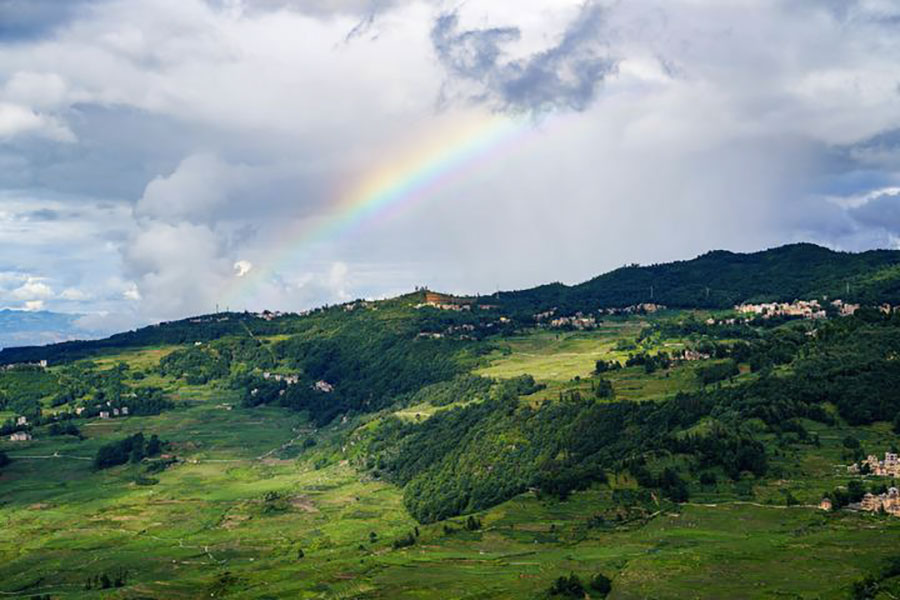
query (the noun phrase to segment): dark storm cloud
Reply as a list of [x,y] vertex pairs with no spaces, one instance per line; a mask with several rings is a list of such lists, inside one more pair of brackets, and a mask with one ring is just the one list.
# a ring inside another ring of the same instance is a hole
[[91,4],[97,4],[103,0],[0,0],[0,42],[28,40],[44,36],[56,28],[65,24]]
[[900,232],[900,189],[893,188],[875,196],[862,205],[848,210],[849,215],[857,222],[862,225],[877,228],[882,228],[893,233]]
[[555,108],[565,108],[581,111],[587,108],[594,99],[598,85],[616,69],[616,61],[610,55],[602,39],[604,20],[604,10],[599,4],[589,2],[583,5],[575,19],[567,27],[557,45],[524,58],[507,60],[503,46],[520,38],[520,30],[514,27],[507,27],[460,31],[458,14],[454,12],[443,14],[435,22],[431,32],[431,39],[438,58],[451,76],[478,83],[483,91],[474,98],[496,104],[502,108],[512,110],[540,111]]

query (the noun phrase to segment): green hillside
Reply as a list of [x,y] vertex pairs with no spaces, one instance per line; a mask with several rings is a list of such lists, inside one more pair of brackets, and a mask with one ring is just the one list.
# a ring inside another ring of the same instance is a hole
[[526,306],[528,310],[539,310],[557,306],[569,310],[593,310],[599,307],[620,307],[646,302],[653,302],[679,308],[729,308],[742,302],[784,301],[825,296],[870,304],[900,301],[900,251],[878,250],[859,253],[837,252],[811,244],[795,244],[749,254],[713,251],[692,260],[648,266],[626,266],[578,285],[569,287],[558,284],[517,292],[500,293],[499,297],[510,307]]
[[[894,253],[839,254],[800,244],[749,256],[715,252],[685,263],[622,269],[575,287],[549,286],[479,301],[428,305],[425,291],[377,302],[358,301],[297,315],[222,313],[167,323],[97,341],[3,351],[0,389],[0,596],[14,598],[874,598],[886,600],[900,596],[900,510],[863,510],[862,498],[886,498],[900,475],[847,470],[871,454],[883,458],[900,445],[900,314],[874,307],[890,299]],[[865,306],[848,317],[746,319],[729,309],[737,300],[806,298],[834,292],[849,280]],[[653,281],[655,299],[672,307],[651,314],[599,315],[596,306],[624,306],[645,276]],[[534,321],[532,310],[549,305],[565,316],[590,303],[597,318],[583,329]],[[705,279],[710,288],[736,295],[711,306],[677,301]],[[818,508],[827,497],[834,510]]]

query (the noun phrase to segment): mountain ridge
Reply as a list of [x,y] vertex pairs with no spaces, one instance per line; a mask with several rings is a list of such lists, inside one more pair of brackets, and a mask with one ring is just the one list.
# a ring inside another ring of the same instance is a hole
[[[528,322],[534,313],[553,308],[562,313],[592,312],[599,308],[621,307],[650,302],[678,308],[726,309],[742,302],[785,301],[828,297],[869,304],[900,303],[900,251],[882,249],[856,252],[835,251],[806,241],[748,253],[712,250],[691,259],[648,265],[626,265],[573,285],[554,282],[520,290],[504,291],[478,297],[522,322]],[[72,340],[41,346],[23,346],[0,349],[0,364],[33,361],[55,356],[70,359],[97,349],[129,347],[151,343],[179,343],[212,339],[225,334],[242,332],[246,321],[252,321],[257,330],[277,332],[278,323],[255,318],[255,314],[244,312],[194,316],[153,325],[95,340]]]

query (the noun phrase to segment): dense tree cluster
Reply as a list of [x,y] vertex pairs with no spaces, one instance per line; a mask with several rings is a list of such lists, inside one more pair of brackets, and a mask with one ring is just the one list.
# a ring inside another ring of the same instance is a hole
[[149,439],[145,439],[144,434],[140,432],[121,440],[108,443],[98,448],[93,464],[96,469],[103,469],[124,464],[128,462],[136,463],[146,458],[158,456],[162,449],[163,444],[155,433]]
[[457,376],[453,379],[426,386],[409,395],[407,403],[412,406],[425,403],[435,406],[445,406],[455,402],[486,398],[494,384],[492,379],[466,373]]

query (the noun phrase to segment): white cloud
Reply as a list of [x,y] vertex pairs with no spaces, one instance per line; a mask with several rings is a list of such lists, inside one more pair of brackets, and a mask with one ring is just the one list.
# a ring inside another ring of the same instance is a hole
[[24,300],[47,299],[53,297],[54,293],[51,287],[39,278],[29,277],[21,286],[12,291],[11,296],[17,299]]
[[209,217],[221,202],[225,201],[225,195],[230,189],[229,181],[232,173],[228,166],[216,157],[208,154],[198,154],[186,157],[170,175],[157,177],[148,184],[143,195],[136,205],[135,212],[139,217],[149,217],[175,223],[184,218]]
[[122,296],[126,299],[132,301],[137,301],[142,299],[141,295],[136,284],[132,282],[125,289],[122,293]]
[[60,293],[59,297],[64,300],[67,300],[79,302],[85,301],[91,299],[91,295],[82,290],[75,288],[66,288]]
[[249,273],[252,270],[253,266],[251,262],[246,260],[240,260],[234,263],[233,268],[235,272],[235,277],[243,277]]
[[74,134],[62,123],[54,117],[37,113],[27,107],[12,103],[0,102],[0,140],[27,134],[31,134],[61,142],[74,142]]
[[44,309],[44,300],[29,300],[24,302],[23,310],[30,311],[40,311]]
[[5,84],[0,93],[6,100],[39,109],[52,109],[63,105],[67,97],[67,87],[62,77],[55,73],[39,73],[27,71],[21,71],[13,74]]

